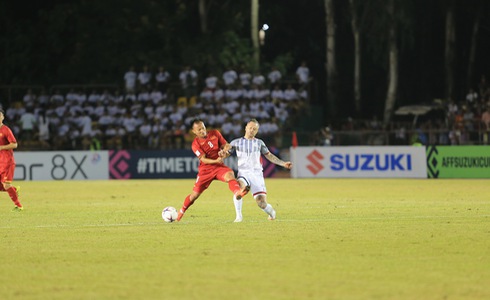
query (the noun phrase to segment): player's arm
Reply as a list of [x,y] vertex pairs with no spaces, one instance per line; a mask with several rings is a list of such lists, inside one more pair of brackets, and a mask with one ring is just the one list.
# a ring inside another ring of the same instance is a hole
[[288,161],[289,162],[286,162],[280,159],[276,156],[270,152],[267,153],[263,155],[271,162],[277,165],[281,166],[285,168],[290,169],[292,168],[292,163]]
[[7,150],[16,149],[18,145],[15,141],[15,143],[10,142],[12,143],[10,143],[6,145],[2,145],[0,146],[0,150]]
[[197,158],[204,164],[218,164],[223,163],[223,158],[221,157],[216,158],[218,159],[211,159],[206,157],[206,154],[205,154],[203,149],[198,146],[196,142],[193,142],[192,149]]
[[219,157],[226,158],[230,156],[231,156],[232,152],[233,146],[232,146],[228,143],[226,143],[221,149],[218,154],[219,154]]
[[202,163],[207,164],[219,164],[223,163],[223,157],[219,157],[216,159],[211,159],[206,157],[204,153],[203,155],[199,157],[199,159]]

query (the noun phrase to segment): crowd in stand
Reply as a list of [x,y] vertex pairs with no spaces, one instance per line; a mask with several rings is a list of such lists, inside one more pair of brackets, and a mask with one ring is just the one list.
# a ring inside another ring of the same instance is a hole
[[319,129],[312,137],[311,144],[322,145],[348,145],[352,144],[373,145],[411,145],[415,144],[430,145],[490,145],[490,87],[485,76],[482,76],[476,88],[470,88],[465,97],[459,101],[453,101],[441,102],[434,106],[439,113],[418,120],[414,126],[413,122],[404,122],[395,120],[386,125],[375,116],[369,120],[357,120],[350,118],[340,123],[336,124],[332,130],[328,127]]
[[[158,72],[152,73],[148,66],[143,66],[139,72],[132,66],[123,76],[124,89],[111,89],[86,91],[72,89],[64,93],[58,90],[49,93],[45,90],[37,92],[29,89],[21,101],[13,102],[6,110],[7,122],[21,142],[36,141],[41,149],[66,150],[111,149],[172,149],[185,147],[193,138],[187,125],[194,118],[198,117],[204,120],[208,127],[219,128],[225,137],[229,139],[243,135],[244,123],[248,118],[257,118],[261,123],[260,136],[265,139],[271,139],[305,109],[308,102],[308,83],[310,79],[308,66],[304,62],[288,80],[283,80],[283,74],[273,67],[265,76],[259,73],[251,74],[244,68],[237,70],[228,67],[222,74],[209,74],[203,77],[190,66],[185,66],[176,78],[163,67],[158,67]],[[178,82],[178,88],[172,88],[174,82]]]

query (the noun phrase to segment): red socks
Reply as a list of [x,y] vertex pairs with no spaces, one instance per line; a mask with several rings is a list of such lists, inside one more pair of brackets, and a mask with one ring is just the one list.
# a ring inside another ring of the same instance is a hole
[[185,199],[185,200],[181,209],[184,213],[194,202],[190,200],[190,195],[188,195]]
[[[235,194],[241,190],[240,186],[236,179],[233,179],[228,182],[229,189]],[[195,202],[190,200],[190,195],[188,195],[185,199],[183,205],[181,209],[182,212],[185,212],[190,206],[194,204],[194,203]]]
[[17,207],[22,207],[21,203],[19,201],[17,194],[16,188],[12,186],[7,191],[7,192],[14,203]]
[[240,186],[236,179],[233,179],[228,182],[229,189],[235,194],[241,190]]

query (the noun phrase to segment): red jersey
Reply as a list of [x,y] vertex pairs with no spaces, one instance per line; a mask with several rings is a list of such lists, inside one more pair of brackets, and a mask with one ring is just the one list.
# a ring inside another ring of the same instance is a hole
[[[3,124],[0,128],[0,145],[7,145],[11,143],[17,143],[16,139],[11,130],[9,127]],[[11,149],[9,150],[1,150],[0,153],[0,164],[15,164],[14,156],[13,154],[13,150]]]
[[[199,158],[204,155],[210,159],[216,159],[219,157],[218,153],[223,145],[225,145],[227,142],[220,132],[217,130],[208,130],[206,138],[202,138],[196,137],[192,144],[192,150],[197,157]],[[201,162],[200,163],[199,167],[206,165]]]

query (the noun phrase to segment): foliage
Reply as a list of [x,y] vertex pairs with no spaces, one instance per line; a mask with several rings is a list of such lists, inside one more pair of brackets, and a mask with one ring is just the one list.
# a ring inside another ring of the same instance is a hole
[[125,0],[87,1],[79,0],[66,3],[54,1],[37,7],[29,18],[21,18],[24,12],[20,4],[2,3],[3,24],[6,29],[0,36],[3,54],[0,62],[4,68],[0,74],[0,80],[5,83],[25,82],[46,84],[61,83],[110,83],[121,80],[122,75],[131,64],[138,69],[147,63],[155,70],[160,64],[173,71],[178,71],[183,64],[192,64],[199,67],[213,64],[226,65],[248,60],[250,55],[248,40],[239,36],[233,29],[240,30],[243,23],[243,18],[238,6],[228,14],[213,13],[212,32],[208,35],[200,35],[197,8],[195,1],[170,1],[158,2],[150,0],[136,1]]

